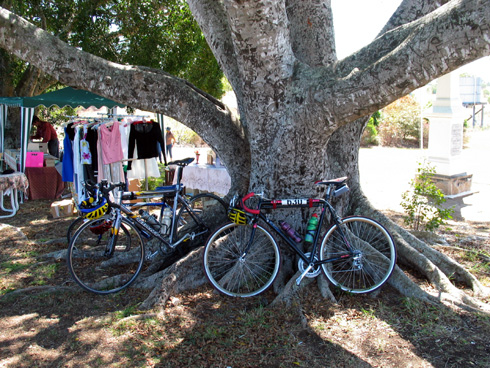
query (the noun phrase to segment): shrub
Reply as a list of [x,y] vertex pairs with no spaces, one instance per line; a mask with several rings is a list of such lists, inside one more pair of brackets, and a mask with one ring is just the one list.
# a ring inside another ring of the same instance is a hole
[[158,167],[160,172],[160,177],[150,177],[146,179],[141,181],[141,188],[145,188],[143,189],[146,190],[146,180],[148,181],[148,189],[149,191],[154,190],[158,187],[166,185],[165,184],[165,172],[166,168],[165,164],[161,163],[158,163]]
[[366,146],[379,145],[380,141],[377,128],[379,125],[379,119],[381,115],[380,111],[376,111],[370,118],[363,132],[361,139],[361,146]]
[[445,209],[442,206],[446,201],[442,192],[436,186],[431,179],[435,173],[435,169],[426,162],[422,163],[418,162],[417,176],[410,183],[412,189],[402,194],[402,200],[401,205],[404,209],[406,214],[403,221],[414,230],[418,231],[423,230],[432,232],[445,222],[445,220],[452,218],[453,208]]
[[382,116],[380,120],[378,131],[380,135],[381,143],[386,146],[405,146],[407,145],[418,146],[420,137],[420,105],[412,96],[408,95],[399,99],[386,107],[382,111]]

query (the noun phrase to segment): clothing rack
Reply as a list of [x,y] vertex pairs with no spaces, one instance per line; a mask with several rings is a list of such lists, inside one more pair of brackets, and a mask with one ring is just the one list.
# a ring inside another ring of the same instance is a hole
[[[93,129],[97,129],[100,125],[112,122],[116,119],[122,119],[129,118],[145,120],[152,117],[149,115],[134,115],[120,114],[102,113],[98,113],[99,116],[68,116],[70,119],[70,123],[78,119],[85,122],[84,125]],[[146,159],[144,159],[145,183],[146,190],[148,190],[148,171]],[[124,159],[118,162],[126,162],[135,160],[139,159]],[[150,122],[150,120],[147,121]]]

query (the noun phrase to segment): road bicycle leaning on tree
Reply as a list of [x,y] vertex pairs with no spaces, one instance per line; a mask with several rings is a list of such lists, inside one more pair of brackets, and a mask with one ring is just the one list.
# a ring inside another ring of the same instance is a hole
[[[84,289],[99,294],[115,293],[127,287],[134,282],[146,264],[159,254],[165,257],[170,255],[184,243],[191,241],[199,242],[211,233],[213,223],[221,218],[225,219],[227,211],[226,203],[216,195],[208,193],[199,194],[188,199],[184,194],[184,186],[180,183],[183,168],[192,162],[193,158],[170,162],[169,165],[177,165],[177,184],[160,188],[150,192],[128,192],[116,191],[114,202],[109,195],[115,188],[125,189],[125,183],[110,184],[105,181],[97,184],[98,198],[89,202],[87,208],[81,210],[89,220],[80,227],[71,238],[67,253],[68,268],[74,280]],[[121,204],[122,200],[134,199],[143,196],[160,197],[167,213],[160,216],[160,221],[153,215],[141,208],[138,215],[132,211],[130,206]]]
[[[216,289],[227,295],[237,297],[249,297],[257,295],[266,290],[274,281],[279,272],[281,261],[280,250],[272,232],[278,235],[299,257],[298,268],[301,273],[296,282],[298,286],[305,277],[317,277],[322,271],[330,282],[335,286],[350,293],[366,293],[374,291],[383,285],[391,275],[396,263],[396,249],[392,238],[386,229],[376,221],[362,216],[340,217],[329,201],[348,191],[347,177],[317,182],[316,185],[326,186],[325,199],[265,199],[263,195],[251,193],[240,199],[235,197],[230,204],[228,217],[233,221],[223,225],[212,234],[206,243],[203,258],[205,273],[209,280]],[[279,221],[278,227],[265,212],[283,208],[320,208],[320,214],[314,214],[319,222],[310,220],[312,225],[302,244],[305,250],[300,249],[301,237],[286,223]],[[322,225],[328,212],[330,219],[330,227],[321,240]],[[253,197],[259,200],[255,209],[248,208],[245,202]]]

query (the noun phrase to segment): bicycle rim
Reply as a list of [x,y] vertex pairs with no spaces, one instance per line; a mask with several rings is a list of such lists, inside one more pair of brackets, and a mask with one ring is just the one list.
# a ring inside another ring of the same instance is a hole
[[353,255],[348,257],[349,253],[337,225],[332,226],[323,239],[320,251],[320,260],[338,257],[346,257],[335,261],[322,264],[323,271],[331,283],[343,290],[353,293],[366,293],[374,291],[383,285],[389,278],[395,266],[396,260],[396,251],[394,243],[388,231],[379,223],[369,218],[358,216],[341,219],[341,226],[349,244],[352,248]]
[[73,236],[77,230],[81,227],[83,223],[89,221],[81,217],[77,217],[69,226],[67,232],[67,243],[69,244]]
[[110,243],[114,239],[112,226],[108,222],[111,218],[107,215],[98,219],[90,221],[81,226],[73,237],[68,249],[67,258],[68,268],[74,280],[84,289],[97,294],[108,294],[117,292],[129,286],[136,279],[142,268],[144,260],[144,244],[139,232],[127,220],[123,218],[118,236],[116,238],[116,243],[111,254],[107,254],[111,248]]
[[239,225],[230,223],[223,226],[210,236],[206,244],[203,259],[205,274],[214,287],[222,293],[234,297],[249,297],[257,295],[265,291],[274,281],[279,271],[280,263],[280,252],[276,242],[270,233],[261,226],[257,226],[252,245],[244,258],[243,254],[250,240],[253,227],[249,225]]

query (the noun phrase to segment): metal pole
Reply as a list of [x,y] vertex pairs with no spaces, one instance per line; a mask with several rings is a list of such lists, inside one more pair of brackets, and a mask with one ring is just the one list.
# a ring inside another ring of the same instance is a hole
[[484,124],[484,106],[482,103],[481,116],[481,128],[483,128]]

